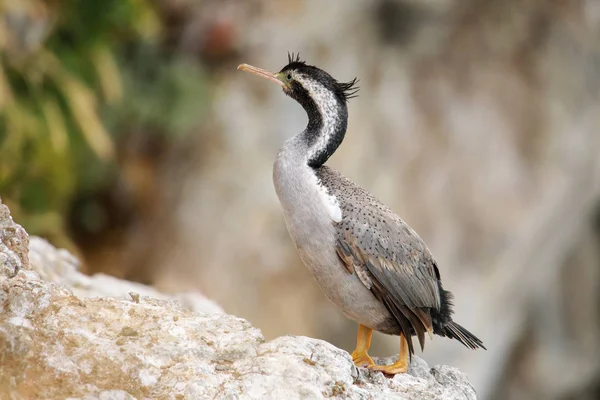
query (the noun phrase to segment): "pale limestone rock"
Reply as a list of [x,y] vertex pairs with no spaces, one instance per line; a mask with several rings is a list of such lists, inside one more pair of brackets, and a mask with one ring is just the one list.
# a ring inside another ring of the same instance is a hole
[[[139,399],[313,399],[329,398],[348,399],[476,399],[475,391],[464,375],[454,368],[443,366],[430,369],[422,359],[414,358],[408,373],[389,379],[378,373],[354,366],[348,353],[324,341],[302,337],[285,336],[266,343],[261,332],[242,319],[222,313],[220,308],[193,294],[179,295],[183,302],[160,293],[149,287],[102,275],[88,277],[77,271],[78,261],[65,251],[58,250],[39,238],[31,238],[30,266],[19,270],[17,274],[0,274],[0,398],[15,399],[128,400]],[[21,234],[20,247],[2,248],[0,254],[15,253],[22,266],[27,242]]]
[[285,336],[265,343],[261,333],[246,321],[226,314],[204,314],[191,312],[174,300],[162,300],[141,296],[138,301],[108,297],[88,298],[76,296],[70,288],[42,280],[35,271],[23,269],[12,279],[3,277],[0,282],[0,347],[6,350],[2,353],[0,365],[0,386],[16,399],[31,396],[38,398],[109,399],[175,398],[192,399],[314,399],[331,397],[350,399],[476,399],[475,392],[462,373],[450,367],[436,367],[430,370],[423,360],[415,357],[408,374],[389,379],[380,374],[354,368],[348,353],[324,341],[302,337]]
[[96,395],[89,394],[81,398],[74,398],[70,397],[65,400],[135,400],[137,399],[126,392],[121,390],[110,390],[108,391],[104,391],[100,392]]
[[92,276],[84,275],[78,271],[79,261],[72,255],[65,250],[55,248],[45,240],[38,237],[31,237],[29,247],[30,268],[38,273],[43,280],[69,286],[75,295],[82,297],[114,297],[131,299],[132,294],[160,299],[176,299],[189,310],[211,314],[224,312],[216,303],[197,292],[186,292],[171,296],[164,294],[149,286],[116,278],[105,274],[99,273]]
[[3,204],[0,197],[0,276],[14,276],[24,266],[28,265],[28,245],[29,239],[25,230],[13,221],[7,206]]
[[246,321],[223,314],[196,314],[186,309],[176,300],[161,300],[144,297],[137,303],[131,300],[111,298],[78,298],[69,288],[41,280],[36,272],[22,269],[15,278],[0,280],[0,347],[4,349],[0,366],[0,388],[7,388],[10,392],[22,394],[25,399],[30,393],[36,398],[53,398],[83,397],[89,394],[102,398],[98,393],[108,390],[121,390],[136,398],[165,398],[183,393],[190,380],[201,379],[207,387],[215,389],[224,379],[215,373],[215,365],[254,355],[263,336]]

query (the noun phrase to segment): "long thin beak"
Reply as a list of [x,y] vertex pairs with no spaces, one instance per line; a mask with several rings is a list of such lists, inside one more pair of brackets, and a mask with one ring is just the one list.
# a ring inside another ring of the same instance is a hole
[[239,70],[247,71],[274,82],[283,87],[285,87],[285,83],[279,78],[277,74],[263,69],[259,68],[246,64],[241,64],[236,68]]

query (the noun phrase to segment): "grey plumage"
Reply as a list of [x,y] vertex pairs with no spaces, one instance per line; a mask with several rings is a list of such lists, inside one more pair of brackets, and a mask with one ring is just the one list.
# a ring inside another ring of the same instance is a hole
[[[326,200],[332,197],[325,186],[321,184],[315,170],[307,165],[305,155],[306,142],[299,136],[295,136],[284,143],[277,156],[274,166],[273,178],[276,191],[283,209],[287,227],[298,254],[305,265],[311,271],[326,297],[337,306],[349,318],[359,323],[387,333],[393,333],[396,322],[383,303],[376,298],[355,273],[349,273],[337,253],[338,223],[332,217],[333,204],[327,204]],[[345,212],[341,209],[341,222]]]
[[[314,171],[321,182],[339,201],[343,216],[341,222],[335,224],[338,242],[348,242],[365,257],[364,264],[375,269],[371,273],[377,275],[378,280],[386,282],[386,289],[393,290],[399,301],[409,307],[431,307],[440,308],[440,299],[434,267],[435,262],[429,250],[421,238],[401,219],[371,194],[336,171],[325,165]],[[362,262],[359,258],[355,254],[355,262]]]
[[[334,224],[336,229],[336,249],[343,263],[347,266],[351,265],[360,280],[386,307],[394,317],[382,325],[373,328],[382,332],[397,335],[404,332],[409,339],[414,331],[417,335],[422,348],[424,344],[424,333],[433,331],[429,308],[440,310],[440,297],[435,262],[429,250],[421,238],[403,221],[387,207],[365,190],[326,165],[315,171],[320,181],[339,201],[343,216],[341,222]],[[412,341],[409,340],[409,350],[413,352]]]

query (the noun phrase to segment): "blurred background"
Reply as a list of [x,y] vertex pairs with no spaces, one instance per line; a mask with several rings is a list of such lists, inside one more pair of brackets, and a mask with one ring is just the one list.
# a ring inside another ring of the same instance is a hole
[[[600,399],[600,5],[598,0],[459,0],[287,1],[159,0],[0,0],[0,197],[30,234],[42,236],[82,257],[87,273],[103,272],[153,285],[169,293],[197,289],[216,301],[228,312],[248,319],[270,339],[287,333],[324,339],[351,352],[357,328],[326,301],[292,247],[271,182],[272,161],[282,141],[305,128],[305,112],[275,86],[234,69],[241,61],[276,71],[287,62],[287,51],[294,51],[340,80],[360,79],[361,95],[351,101],[347,139],[329,163],[375,194],[421,234],[437,258],[446,287],[456,294],[456,319],[482,339],[489,351],[472,352],[444,338],[429,342],[424,357],[430,364],[449,363],[467,373],[482,399]],[[377,335],[372,354],[382,356],[398,352],[398,338]]]

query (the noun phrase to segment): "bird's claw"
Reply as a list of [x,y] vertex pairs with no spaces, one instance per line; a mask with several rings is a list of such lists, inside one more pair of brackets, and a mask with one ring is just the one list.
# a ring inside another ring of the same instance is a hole
[[354,365],[359,367],[364,366],[370,367],[371,366],[375,365],[375,364],[371,357],[366,353],[359,353],[353,352],[351,355]]
[[390,365],[370,365],[366,368],[373,371],[380,371],[388,375],[393,375],[402,373],[406,373],[408,370],[408,363],[404,362],[397,362]]

